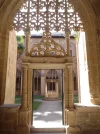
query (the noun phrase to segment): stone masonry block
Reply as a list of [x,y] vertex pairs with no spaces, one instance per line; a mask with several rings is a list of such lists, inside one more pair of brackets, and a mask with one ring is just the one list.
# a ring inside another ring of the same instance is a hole
[[97,120],[95,121],[100,120],[100,113],[89,113],[89,119],[92,120]]
[[71,126],[74,126],[76,123],[76,112],[74,111],[67,111],[68,124]]
[[77,113],[77,118],[82,118],[86,119],[90,117],[89,116],[88,113],[83,113],[85,112],[81,113]]

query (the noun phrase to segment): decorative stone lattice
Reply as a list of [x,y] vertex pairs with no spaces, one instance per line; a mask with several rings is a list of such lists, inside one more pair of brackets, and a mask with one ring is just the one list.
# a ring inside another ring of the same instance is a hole
[[31,31],[33,30],[40,31],[40,30],[47,31],[53,31],[51,30],[59,31],[66,31],[70,30],[71,31],[72,29],[76,31],[83,30],[83,26],[80,18],[79,17],[77,12],[75,12],[73,7],[69,2],[69,0],[23,0],[25,1],[21,8],[17,13],[14,19],[14,23],[13,27],[14,27],[16,31],[22,30],[26,31],[24,30],[30,29]]
[[51,34],[50,32],[44,32],[43,34],[43,38],[42,39],[38,44],[34,45],[30,52],[30,55],[31,57],[36,56],[50,56],[48,57],[54,56],[58,57],[61,56],[59,57],[64,56],[65,56],[65,52],[63,48],[57,43],[52,39]]

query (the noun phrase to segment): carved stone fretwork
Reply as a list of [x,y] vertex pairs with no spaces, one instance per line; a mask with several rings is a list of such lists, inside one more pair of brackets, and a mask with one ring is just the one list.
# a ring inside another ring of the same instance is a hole
[[55,42],[51,36],[51,33],[49,32],[44,32],[43,35],[42,40],[38,43],[39,44],[33,45],[33,47],[30,52],[30,56],[32,57],[39,56],[43,57],[41,56],[47,56],[51,57],[54,56],[58,57],[65,56],[65,51],[59,44]]
[[80,18],[79,17],[78,13],[74,11],[74,10],[73,6],[69,3],[69,0],[40,0],[24,0],[24,3],[21,8],[17,13],[14,19],[14,22],[13,27],[14,27],[16,31],[23,30],[24,30],[28,27],[30,27],[31,32],[33,30],[40,31],[38,30],[49,31],[53,31],[51,30],[60,31],[65,31],[69,29],[71,31],[72,29],[76,31],[83,30],[83,26]]

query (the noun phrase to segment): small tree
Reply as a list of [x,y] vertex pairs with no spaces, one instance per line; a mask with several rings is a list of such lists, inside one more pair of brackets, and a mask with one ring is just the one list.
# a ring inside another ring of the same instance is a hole
[[22,54],[23,53],[25,48],[23,44],[24,43],[24,39],[23,36],[18,36],[16,37],[17,39],[17,49],[18,53]]

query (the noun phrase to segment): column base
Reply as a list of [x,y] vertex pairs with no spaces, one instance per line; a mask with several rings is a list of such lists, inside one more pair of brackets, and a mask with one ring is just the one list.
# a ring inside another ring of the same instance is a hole
[[30,134],[30,130],[29,126],[22,124],[24,125],[21,125],[17,126],[16,130],[16,134]]
[[78,126],[69,126],[66,131],[66,134],[80,134],[81,130],[80,129]]
[[14,134],[30,134],[31,118],[30,116],[31,112],[32,111],[25,109],[27,110],[19,109],[18,114],[18,124],[16,128],[16,132],[15,130],[16,133]]
[[100,105],[100,97],[96,97],[98,98],[92,98],[90,99],[92,104],[99,105]]

